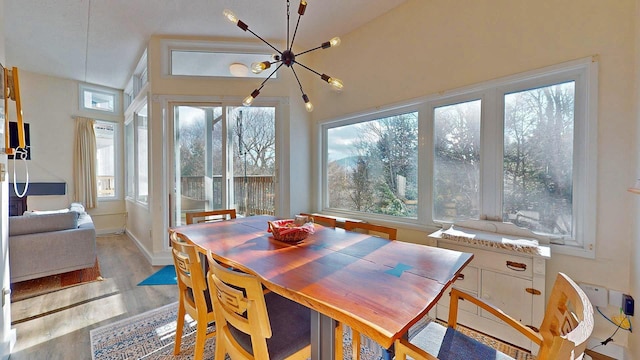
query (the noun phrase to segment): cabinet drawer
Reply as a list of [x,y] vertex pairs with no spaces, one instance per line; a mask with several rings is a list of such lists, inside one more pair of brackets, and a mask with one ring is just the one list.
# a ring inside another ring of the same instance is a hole
[[533,258],[529,256],[520,256],[516,255],[484,250],[481,249],[451,244],[440,241],[438,245],[440,247],[463,252],[470,252],[474,253],[474,258],[470,264],[478,268],[483,268],[490,269],[515,276],[526,278],[533,278]]
[[469,292],[478,293],[478,284],[479,280],[478,275],[478,268],[471,266],[466,266],[463,270],[453,284],[454,287]]

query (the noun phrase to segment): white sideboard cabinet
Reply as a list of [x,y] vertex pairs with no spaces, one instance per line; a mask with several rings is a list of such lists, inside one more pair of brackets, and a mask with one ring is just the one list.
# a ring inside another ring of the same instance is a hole
[[[544,316],[546,299],[545,292],[545,274],[546,262],[550,257],[550,248],[546,239],[526,230],[507,223],[488,221],[457,222],[450,230],[441,230],[429,235],[440,247],[474,254],[474,259],[462,272],[452,286],[481,298],[499,308],[522,323],[535,329],[539,327]],[[468,302],[462,301],[459,305],[458,319],[459,323],[512,344],[537,353],[537,346],[528,339],[489,313]],[[446,295],[436,305],[436,314],[437,318],[447,321],[450,297]],[[464,234],[473,234],[469,237],[450,236],[453,229],[461,229]],[[524,247],[519,245],[525,243]]]

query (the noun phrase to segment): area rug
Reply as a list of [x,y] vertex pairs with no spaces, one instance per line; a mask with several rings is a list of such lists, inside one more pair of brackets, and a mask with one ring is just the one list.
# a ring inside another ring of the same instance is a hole
[[28,280],[11,284],[11,302],[15,302],[27,299],[81,284],[90,282],[103,280],[101,274],[97,258],[95,264],[92,268],[82,269],[36,279]]
[[[131,359],[158,360],[172,359],[179,360],[192,360],[196,323],[187,315],[183,332],[182,348],[179,355],[174,356],[173,351],[177,313],[177,303],[173,303],[90,331],[92,355],[92,360],[127,360]],[[495,345],[497,349],[519,360],[531,360],[536,359],[526,351],[514,347],[483,334],[478,333],[464,327],[462,331],[480,341]],[[362,360],[381,360],[383,349],[369,339],[363,339],[362,343],[361,356]],[[347,326],[343,335],[345,350],[345,360],[351,360],[351,331]],[[215,337],[207,339],[204,352],[206,360],[213,360],[215,345]],[[428,324],[431,319],[425,318],[408,331],[410,336]],[[211,326],[208,331],[213,331],[215,326]]]
[[172,265],[167,265],[156,272],[138,284],[138,286],[155,285],[177,285],[177,278],[174,266]]

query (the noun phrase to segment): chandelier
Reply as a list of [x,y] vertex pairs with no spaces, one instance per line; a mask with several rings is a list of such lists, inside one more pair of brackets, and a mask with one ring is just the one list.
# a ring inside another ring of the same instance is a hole
[[251,30],[249,28],[247,24],[238,19],[234,13],[228,9],[223,12],[224,16],[231,22],[235,24],[244,31],[248,31],[277,52],[270,61],[256,62],[251,64],[251,69],[253,73],[258,74],[276,64],[278,65],[265,80],[261,83],[260,87],[256,89],[248,96],[243,101],[243,105],[250,106],[258,95],[267,82],[283,65],[289,67],[292,71],[298,83],[307,112],[313,111],[313,106],[303,88],[294,67],[296,64],[303,68],[316,74],[324,81],[331,85],[334,90],[338,91],[342,91],[344,85],[341,80],[318,72],[299,62],[298,57],[319,49],[326,49],[330,47],[334,47],[340,45],[340,39],[335,37],[317,47],[295,54],[292,50],[301,17],[304,15],[307,5],[306,0],[301,0],[298,9],[298,18],[293,35],[290,41],[290,0],[287,0],[287,42],[285,51],[281,51]]

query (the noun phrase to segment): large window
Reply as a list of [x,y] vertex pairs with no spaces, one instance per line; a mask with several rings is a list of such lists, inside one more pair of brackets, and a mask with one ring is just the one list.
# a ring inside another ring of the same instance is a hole
[[137,201],[144,203],[148,203],[148,191],[149,187],[148,182],[148,175],[149,171],[148,160],[148,134],[149,128],[148,123],[147,104],[139,110],[135,112],[136,128],[136,140],[137,178],[137,192],[136,197]]
[[559,241],[566,237],[571,237],[573,224],[573,162],[575,111],[575,81],[568,82],[515,92],[504,95],[503,207],[503,219],[545,234],[553,235]]
[[126,158],[125,156],[126,174],[126,197],[132,199],[135,197],[135,156],[132,154],[135,154],[134,123],[132,119],[125,126],[125,150]]
[[321,126],[324,146],[323,177],[323,210],[345,216],[382,219],[414,226],[443,225],[460,220],[489,219],[510,222],[549,237],[556,252],[593,257],[595,230],[595,163],[597,87],[597,63],[589,58],[453,91],[445,95],[432,96],[396,106],[384,112],[373,112],[327,122]]
[[97,120],[94,125],[94,130],[96,138],[97,152],[97,160],[96,164],[98,188],[98,198],[102,200],[109,199],[114,199],[118,196],[116,184],[116,166],[117,132],[118,126],[116,123]]
[[138,202],[144,204],[148,204],[148,194],[149,186],[148,181],[149,165],[149,154],[148,150],[149,142],[148,134],[149,130],[147,107],[145,100],[132,114],[127,120],[125,124],[126,178],[126,194],[128,199],[134,199]]
[[433,113],[434,123],[434,140],[433,193],[433,220],[447,222],[464,219],[478,219],[480,211],[480,144],[481,100],[474,100],[465,102],[434,107]]
[[415,111],[388,117],[327,129],[327,168],[328,206],[332,208],[399,217],[415,218],[417,214],[417,171],[418,115]]

